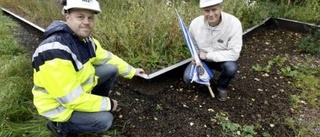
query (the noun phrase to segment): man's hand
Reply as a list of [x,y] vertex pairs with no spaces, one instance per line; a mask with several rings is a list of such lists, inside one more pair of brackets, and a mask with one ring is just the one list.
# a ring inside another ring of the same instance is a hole
[[206,60],[207,58],[206,59],[207,52],[203,50],[200,50],[200,54],[199,52],[200,56],[201,61],[202,60]]
[[113,102],[113,106],[111,111],[113,112],[117,109],[118,103],[116,100],[112,99],[110,100]]
[[149,75],[145,74],[145,71],[141,68],[137,68],[135,74],[135,76],[138,76],[143,78],[147,78],[148,76]]

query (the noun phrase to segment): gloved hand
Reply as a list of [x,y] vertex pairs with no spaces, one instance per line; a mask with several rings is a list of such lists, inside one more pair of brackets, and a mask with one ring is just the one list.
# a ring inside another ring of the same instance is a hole
[[113,102],[113,106],[111,110],[113,112],[117,109],[118,103],[116,100],[112,99],[110,100]]
[[144,73],[146,72],[141,68],[137,68],[135,74],[135,76],[140,76],[138,77],[146,78],[147,76],[148,75]]

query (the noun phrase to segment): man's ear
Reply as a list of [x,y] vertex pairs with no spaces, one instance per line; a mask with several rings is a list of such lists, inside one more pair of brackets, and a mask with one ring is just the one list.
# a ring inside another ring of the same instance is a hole
[[65,18],[68,19],[70,18],[70,15],[67,13],[65,13]]

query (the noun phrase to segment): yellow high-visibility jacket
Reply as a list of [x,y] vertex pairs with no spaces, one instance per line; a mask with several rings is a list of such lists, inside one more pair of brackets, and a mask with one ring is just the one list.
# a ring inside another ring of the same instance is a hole
[[82,40],[78,38],[64,22],[60,21],[55,21],[45,30],[45,39],[39,46],[34,53],[32,59],[34,88],[32,90],[34,98],[33,102],[37,109],[39,114],[51,120],[51,121],[64,122],[69,119],[73,111],[91,112],[108,111],[112,110],[112,102],[110,98],[91,94],[91,90],[96,86],[98,77],[95,74],[95,70],[94,65],[105,64],[112,64],[116,66],[120,75],[126,78],[131,78],[134,76],[136,69],[112,53],[103,49],[98,41],[90,37]]

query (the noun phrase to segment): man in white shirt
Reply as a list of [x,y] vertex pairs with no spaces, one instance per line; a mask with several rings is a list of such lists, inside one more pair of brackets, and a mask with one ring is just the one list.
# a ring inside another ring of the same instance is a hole
[[[226,13],[222,11],[222,4],[223,0],[200,0],[199,6],[203,11],[203,15],[196,18],[191,22],[189,29],[191,36],[194,40],[195,44],[199,50],[200,59],[202,60],[211,68],[221,72],[221,73],[217,82],[218,98],[221,101],[226,101],[227,97],[227,92],[228,86],[232,78],[234,78],[237,73],[238,67],[236,62],[240,55],[242,47],[242,36],[243,32],[241,23],[238,18],[230,14]],[[190,68],[190,64],[186,69],[184,77],[184,81],[188,82],[189,71],[186,71]]]

